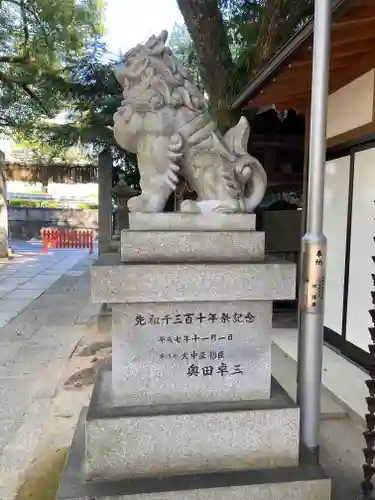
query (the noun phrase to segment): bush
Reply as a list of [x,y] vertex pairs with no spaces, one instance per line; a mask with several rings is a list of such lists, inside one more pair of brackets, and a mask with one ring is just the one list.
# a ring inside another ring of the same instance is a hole
[[19,207],[24,208],[58,208],[61,206],[61,202],[30,199],[13,199],[8,201],[8,205],[11,206]]
[[83,209],[98,209],[98,204],[83,203],[79,203],[78,206],[78,208]]

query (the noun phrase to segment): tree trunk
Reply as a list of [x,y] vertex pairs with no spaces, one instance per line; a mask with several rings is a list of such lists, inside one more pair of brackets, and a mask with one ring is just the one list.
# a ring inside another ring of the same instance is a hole
[[230,51],[225,28],[217,0],[176,0],[183,16],[197,53],[203,82],[209,97],[213,113],[218,122],[219,127],[223,133],[233,124],[233,115],[230,109],[232,95],[228,95],[228,83],[234,67]]
[[262,0],[262,10],[259,33],[256,44],[257,48],[257,56],[255,62],[255,71],[264,67],[280,48],[292,36],[293,32],[313,14],[313,0]]
[[264,4],[262,16],[259,33],[256,45],[257,47],[257,51],[255,65],[257,70],[263,67],[271,58],[279,47],[280,30],[283,30],[282,14],[283,0],[266,0]]

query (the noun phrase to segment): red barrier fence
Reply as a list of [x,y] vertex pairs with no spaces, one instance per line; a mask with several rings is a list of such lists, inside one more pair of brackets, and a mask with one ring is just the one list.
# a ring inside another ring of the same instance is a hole
[[48,229],[42,230],[43,244],[43,253],[47,253],[49,248],[57,248],[55,249],[68,248],[77,249],[88,248],[91,255],[93,252],[94,232],[89,230],[70,230]]

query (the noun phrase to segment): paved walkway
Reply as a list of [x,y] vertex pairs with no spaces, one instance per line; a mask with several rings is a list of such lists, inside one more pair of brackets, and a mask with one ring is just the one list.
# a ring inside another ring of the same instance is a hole
[[45,255],[41,254],[39,246],[13,243],[12,248],[17,253],[14,259],[0,262],[0,430],[0,500],[12,500],[21,477],[34,457],[35,449],[43,434],[42,429],[68,361],[77,344],[84,334],[84,319],[80,321],[90,300],[90,289],[89,270],[92,260],[87,250],[58,250]]
[[75,264],[88,256],[88,250],[57,250],[51,251],[47,254],[42,254],[42,245],[38,242],[34,243],[15,241],[11,243],[11,247],[15,254],[11,260],[5,259],[0,259],[0,328],[6,325],[30,304],[34,300],[40,296],[64,274],[75,276],[80,276],[84,271],[71,270]]

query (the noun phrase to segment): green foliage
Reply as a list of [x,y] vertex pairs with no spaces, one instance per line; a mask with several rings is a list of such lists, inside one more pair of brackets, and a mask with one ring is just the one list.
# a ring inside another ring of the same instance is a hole
[[198,88],[203,92],[203,82],[200,74],[197,55],[192,41],[186,26],[176,23],[175,24],[170,35],[168,43],[174,53],[184,66],[189,69]]
[[119,148],[113,137],[113,116],[122,101],[122,90],[115,77],[112,66],[120,62],[120,58],[109,60],[106,51],[106,46],[97,38],[90,46],[83,57],[79,58],[76,63],[66,72],[54,77],[53,86],[64,97],[67,103],[61,122],[31,122],[23,123],[23,129],[18,134],[18,138],[21,144],[29,143],[34,145],[42,156],[45,151],[62,158],[66,157],[72,146],[76,145],[87,153],[89,157],[95,156],[103,150],[109,150],[114,161],[115,170],[114,175],[116,179],[117,171],[124,171],[129,185],[139,186],[139,175],[137,167],[136,156]]
[[[13,199],[8,201],[8,206],[23,208],[64,208],[66,204],[62,202],[58,201],[43,200],[29,199]],[[74,204],[74,208],[83,209],[97,209],[98,205],[94,203],[84,203],[80,202]]]
[[[285,42],[309,19],[313,12],[313,0],[249,0],[245,2],[240,0],[219,0],[232,53],[237,66],[247,73],[259,69],[256,64],[265,64]],[[265,61],[259,61],[257,56],[263,36],[262,27],[268,23],[272,14],[277,14],[277,23],[272,26],[272,32],[267,32],[267,35],[275,40]]]
[[113,115],[121,101],[121,89],[113,74],[113,60],[109,60],[105,47],[100,38],[102,5],[96,0],[0,0],[0,130],[11,135],[18,142],[17,153],[29,160],[47,164],[57,159],[67,162],[73,145],[93,156],[104,149],[109,149],[115,160],[115,170],[124,170],[134,186],[140,183],[135,156],[120,150],[114,142],[112,129]]
[[66,128],[66,136],[68,143],[72,144],[71,134],[76,136],[76,142],[92,146],[96,153],[107,148],[117,160],[124,155],[115,142],[112,129],[113,121],[113,116],[122,101],[122,89],[115,77],[113,70],[114,64],[121,62],[118,60],[103,61],[105,54],[105,46],[97,41],[86,54],[72,70],[65,84],[71,100],[69,114],[71,121]]
[[0,125],[17,130],[21,129],[24,123],[50,119],[67,103],[66,96],[53,84],[57,77],[70,69],[84,54],[89,43],[99,34],[101,13],[96,0],[1,0],[0,5]]
[[[90,155],[97,155],[100,151],[109,150],[114,160],[114,183],[118,177],[119,170],[125,172],[129,184],[139,189],[139,175],[135,156],[120,149],[113,139],[113,115],[120,104],[122,90],[113,73],[113,64],[119,62],[121,58],[110,58],[100,38],[101,26],[101,7],[96,0],[0,0],[0,126],[12,133],[29,155],[40,158],[44,163],[63,157],[72,145],[82,148]],[[212,54],[211,67],[221,58],[216,55],[226,51],[215,40],[228,40],[233,65],[227,68],[228,78],[223,78],[224,91],[216,96],[211,92],[211,102],[219,107],[228,106],[236,93],[294,32],[312,12],[313,0],[218,0],[222,16],[217,25],[218,30],[224,30],[224,37],[214,30],[203,36],[217,52]],[[196,50],[190,36],[193,19],[185,19],[187,27],[175,25],[169,43],[175,53],[190,70],[199,88],[203,90],[208,84],[202,79]],[[197,0],[185,0],[187,4],[198,6]]]
[[8,201],[8,206],[11,206],[23,208],[57,208],[61,207],[61,203],[57,201],[38,200],[34,199],[13,199]]

